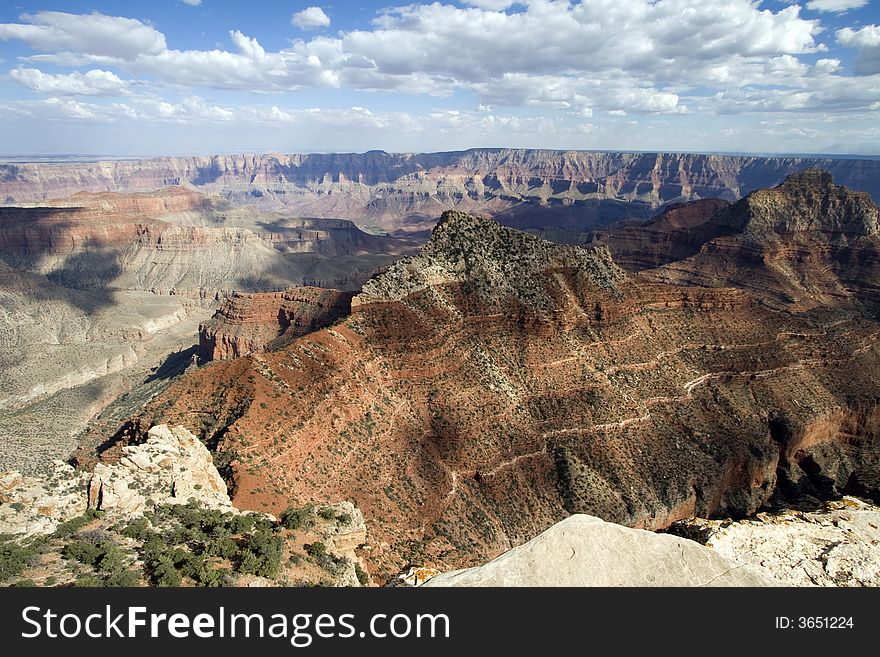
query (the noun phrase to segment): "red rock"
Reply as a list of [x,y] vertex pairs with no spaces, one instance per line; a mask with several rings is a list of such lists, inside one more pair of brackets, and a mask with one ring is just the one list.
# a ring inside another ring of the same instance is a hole
[[221,360],[264,351],[268,348],[278,348],[300,336],[331,324],[349,313],[353,293],[314,287],[297,287],[283,292],[273,293],[236,293],[226,298],[212,319],[199,327],[200,347],[203,356],[211,360]]

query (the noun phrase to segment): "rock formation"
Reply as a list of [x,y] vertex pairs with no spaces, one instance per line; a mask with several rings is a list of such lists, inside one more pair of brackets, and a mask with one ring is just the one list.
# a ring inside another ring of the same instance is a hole
[[[335,326],[303,336],[278,351],[217,363],[183,377],[144,411],[145,421],[187,423],[229,460],[236,505],[278,511],[291,500],[350,499],[365,513],[373,543],[367,557],[372,574],[389,578],[410,563],[434,563],[443,568],[470,566],[523,542],[572,513],[585,513],[628,526],[656,529],[688,516],[750,515],[777,496],[875,495],[880,449],[877,439],[879,355],[876,319],[851,305],[826,304],[808,313],[783,312],[747,290],[700,285],[697,278],[675,286],[641,274],[626,275],[604,249],[554,245],[486,219],[446,213],[418,257],[400,260],[368,283],[352,303],[352,314]],[[830,244],[849,233],[843,223],[830,221]]]
[[[787,309],[803,311],[818,307],[868,304],[876,308],[880,298],[880,235],[878,231],[878,209],[868,194],[853,191],[835,183],[828,172],[812,169],[792,175],[776,188],[755,191],[732,205],[690,204],[674,209],[643,226],[611,231],[598,238],[633,269],[658,268],[649,274],[653,280],[707,286],[734,286],[745,289],[769,303],[784,305]],[[679,220],[685,211],[692,220]]]
[[300,287],[277,293],[238,293],[226,298],[209,322],[199,325],[200,350],[204,358],[211,360],[227,359],[282,346],[295,338],[317,329],[328,326],[350,312],[352,294],[336,290],[311,287]]
[[[474,149],[461,152],[417,154],[390,154],[379,151],[356,154],[277,154],[166,158],[138,161],[49,164],[0,164],[0,197],[8,202],[26,202],[61,197],[85,190],[95,192],[152,190],[177,184],[217,194],[236,204],[251,204],[302,216],[346,218],[357,221],[361,226],[380,226],[388,230],[430,228],[442,211],[453,209],[502,217],[518,228],[533,227],[535,209],[542,215],[541,224],[592,229],[620,218],[621,202],[640,204],[648,209],[667,203],[702,198],[723,198],[733,202],[753,190],[774,185],[792,172],[815,165],[831,171],[839,182],[879,197],[877,160],[735,156],[664,153],[624,153],[499,149]],[[626,216],[646,217],[643,210],[634,215],[628,209]]]
[[334,284],[356,290],[375,268],[412,248],[409,242],[364,233],[348,220],[293,218],[253,210],[236,210],[219,200],[177,186],[146,193],[124,194],[80,194],[30,207],[0,207],[0,260],[14,268],[48,276],[55,283],[79,290],[115,288],[213,297],[228,291],[262,291],[282,289],[294,283]]
[[157,425],[150,429],[146,441],[142,444],[123,447],[120,462],[111,465],[98,463],[93,472],[78,472],[64,462],[54,462],[49,476],[24,476],[16,472],[4,473],[0,479],[0,534],[24,534],[51,533],[62,523],[80,515],[88,508],[105,512],[108,518],[120,520],[135,515],[142,515],[148,507],[165,504],[185,504],[191,499],[208,508],[235,511],[227,493],[226,485],[213,463],[211,454],[200,441],[182,426]]
[[588,515],[577,514],[557,523],[533,539],[508,551],[482,566],[444,573],[427,581],[426,587],[460,586],[497,587],[591,586],[665,587],[770,586],[773,582],[754,567],[738,564],[695,542],[675,536],[622,527]]
[[5,561],[0,569],[0,584],[59,586],[135,586],[139,585],[262,586],[295,585],[360,586],[369,583],[355,550],[367,540],[362,512],[349,502],[318,504],[290,511],[291,521],[256,512],[241,513],[230,501],[225,484],[204,445],[183,427],[152,426],[143,443],[121,447],[114,462],[98,463],[92,472],[78,472],[65,463],[56,462],[47,476],[24,476],[17,472],[0,473],[0,541]]
[[788,586],[880,586],[880,509],[853,497],[845,497],[813,510],[783,509],[759,513],[754,517],[733,522],[717,520],[691,519],[675,524],[671,529],[674,533],[692,536],[720,555],[740,565],[746,565],[758,569],[780,584]]

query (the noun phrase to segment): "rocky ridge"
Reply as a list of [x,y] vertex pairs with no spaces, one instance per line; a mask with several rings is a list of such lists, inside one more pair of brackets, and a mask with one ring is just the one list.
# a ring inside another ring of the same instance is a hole
[[502,226],[490,219],[450,211],[443,214],[431,236],[418,255],[393,262],[384,272],[368,281],[353,301],[353,307],[378,302],[401,301],[412,295],[429,289],[436,290],[446,285],[466,283],[474,301],[487,307],[502,306],[512,301],[530,306],[533,310],[548,310],[551,303],[534,280],[538,272],[565,270],[576,272],[579,278],[576,284],[612,290],[625,276],[613,261],[606,247],[584,248],[555,245],[529,234]]
[[703,234],[708,238],[696,252],[684,258],[665,263],[650,274],[655,280],[693,285],[734,286],[748,289],[768,302],[799,310],[838,304],[869,304],[875,307],[880,300],[880,235],[878,231],[879,210],[868,194],[854,191],[835,183],[830,173],[813,168],[790,176],[775,188],[756,191],[726,208],[722,208],[705,222]]

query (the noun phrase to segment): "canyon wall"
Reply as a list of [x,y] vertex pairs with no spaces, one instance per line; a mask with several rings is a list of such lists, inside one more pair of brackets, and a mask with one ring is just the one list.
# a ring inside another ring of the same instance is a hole
[[[180,185],[219,195],[237,204],[251,204],[304,216],[345,218],[390,230],[429,228],[443,210],[452,209],[491,215],[511,215],[511,225],[519,226],[523,215],[515,210],[521,205],[551,208],[563,222],[592,228],[620,217],[620,201],[640,204],[649,209],[674,201],[716,197],[733,201],[756,189],[775,185],[791,173],[809,167],[821,167],[831,172],[838,182],[880,198],[880,161],[826,157],[772,157],[662,153],[628,153],[500,149],[475,149],[459,152],[416,154],[391,154],[379,151],[356,154],[275,154],[156,158],[151,160],[53,164],[0,164],[0,198],[7,203],[29,202],[66,196],[81,191],[140,191]],[[558,220],[551,216],[542,220],[549,225]]]

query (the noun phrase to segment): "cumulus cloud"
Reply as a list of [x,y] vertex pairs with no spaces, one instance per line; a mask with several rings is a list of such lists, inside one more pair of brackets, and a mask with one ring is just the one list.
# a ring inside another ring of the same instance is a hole
[[855,61],[854,69],[856,74],[866,76],[880,73],[880,26],[871,24],[856,30],[848,27],[838,30],[836,34],[838,43],[844,46],[856,48],[860,50],[859,54]]
[[837,39],[843,45],[861,48],[880,47],[880,26],[871,24],[863,27],[857,30],[850,28],[843,28],[837,32]]
[[[25,58],[30,65],[50,64],[111,70],[186,87],[281,93],[308,87],[346,88],[367,91],[431,95],[443,98],[465,90],[475,94],[474,103],[489,108],[528,107],[572,117],[590,117],[594,113],[671,115],[703,110],[718,112],[797,111],[827,103],[829,108],[869,106],[880,101],[874,82],[864,78],[880,71],[880,27],[838,30],[837,43],[861,50],[856,67],[862,78],[862,93],[855,93],[837,58],[825,57],[810,66],[802,56],[825,52],[821,21],[803,17],[797,4],[773,10],[754,0],[593,0],[587,3],[547,0],[517,3],[496,0],[450,4],[415,4],[384,10],[374,20],[371,28],[295,40],[283,50],[269,51],[254,37],[232,29],[227,50],[169,50],[161,33],[139,21],[93,14],[81,16],[48,12],[22,17],[23,23],[0,25],[0,38],[18,38],[45,52]],[[81,79],[20,73],[18,83],[54,96],[110,93]],[[134,40],[125,32],[125,47],[110,39],[87,40],[80,32],[93,33],[95,20],[107,31],[123,25],[134,29]],[[294,15],[292,21],[303,29],[329,25],[329,17],[316,5]],[[517,12],[503,11],[516,3]]]
[[201,0],[180,0],[185,4],[191,6],[197,6],[201,4]]
[[52,95],[116,96],[128,92],[129,84],[111,72],[97,69],[90,70],[85,73],[76,72],[68,74],[47,74],[37,69],[20,67],[10,71],[10,77],[21,85],[31,90]]
[[831,12],[838,13],[853,9],[858,9],[868,4],[868,0],[810,0],[805,4],[808,9],[819,12]]
[[306,30],[330,26],[331,21],[328,15],[324,12],[322,8],[315,6],[311,6],[301,11],[294,13],[291,19],[292,24],[298,28]]
[[515,4],[521,4],[513,0],[468,0],[462,4],[464,4],[483,9],[493,11],[503,11]]
[[0,40],[18,39],[27,43],[34,49],[47,52],[71,51],[79,54],[127,59],[133,59],[140,55],[156,55],[166,50],[166,42],[163,34],[138,20],[95,13],[82,15],[50,11],[42,11],[32,15],[26,13],[20,17],[25,23],[14,23],[0,24]]

